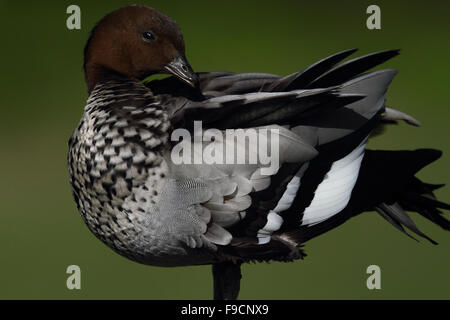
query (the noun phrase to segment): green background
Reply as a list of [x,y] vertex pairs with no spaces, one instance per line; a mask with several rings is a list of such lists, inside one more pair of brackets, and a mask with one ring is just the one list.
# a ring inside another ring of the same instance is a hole
[[[82,70],[82,51],[91,28],[105,14],[130,2],[124,1],[0,1],[1,48],[0,105],[0,198],[0,299],[208,299],[212,297],[211,267],[160,268],[140,265],[115,254],[90,233],[77,212],[70,190],[66,165],[67,141],[80,118],[87,97]],[[401,70],[388,92],[388,104],[411,114],[424,123],[422,128],[415,128],[403,124],[392,127],[382,136],[371,141],[370,147],[388,149],[430,147],[444,150],[443,159],[421,172],[420,177],[434,183],[450,182],[450,150],[448,121],[450,114],[449,66],[450,40],[450,1],[376,1],[381,8],[382,30],[371,31],[366,28],[366,8],[373,1],[173,1],[139,1],[158,9],[177,20],[184,33],[189,60],[196,71],[225,70],[240,72],[268,72],[284,75],[298,70],[328,55],[347,48],[359,47],[362,54],[377,50],[401,48],[402,54],[383,66]],[[434,246],[425,241],[416,242],[403,235],[374,213],[366,213],[351,220],[339,228],[309,242],[305,248],[308,255],[306,260],[288,264],[278,263],[244,265],[241,299],[450,299],[450,235],[414,213],[413,217],[422,230],[441,244]],[[82,8],[82,30],[69,31],[66,27],[66,7],[76,3]],[[69,291],[66,287],[66,267],[72,264],[80,265],[82,273],[82,290]],[[370,291],[366,287],[366,268],[372,264],[380,265],[382,273],[382,289]],[[440,199],[450,202],[450,186],[436,192]]]

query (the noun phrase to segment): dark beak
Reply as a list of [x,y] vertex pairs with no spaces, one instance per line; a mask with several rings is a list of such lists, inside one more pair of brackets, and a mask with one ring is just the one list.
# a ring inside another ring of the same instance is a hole
[[164,67],[164,70],[174,75],[181,80],[193,87],[196,88],[199,86],[199,79],[196,73],[195,73],[185,57],[183,56],[179,56]]

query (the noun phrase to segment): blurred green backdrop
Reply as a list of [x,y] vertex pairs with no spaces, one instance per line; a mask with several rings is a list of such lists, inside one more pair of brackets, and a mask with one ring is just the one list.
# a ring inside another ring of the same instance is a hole
[[[210,267],[161,268],[139,265],[115,254],[90,233],[77,212],[70,190],[66,165],[67,140],[78,122],[86,99],[86,92],[82,70],[82,51],[91,28],[104,14],[131,2],[123,1],[0,1],[1,52],[0,105],[1,174],[0,191],[0,298],[7,299],[210,299],[212,294]],[[365,26],[367,1],[256,1],[143,1],[139,3],[152,6],[176,19],[184,32],[188,58],[196,71],[225,70],[240,72],[269,72],[284,75],[298,70],[328,55],[344,49],[359,47],[362,55],[375,50],[402,48],[401,55],[383,66],[401,70],[388,92],[388,104],[411,114],[423,122],[423,127],[415,128],[403,125],[391,127],[385,135],[371,141],[370,147],[386,149],[432,147],[445,150],[443,158],[422,172],[419,176],[433,183],[450,182],[450,130],[448,124],[450,113],[449,66],[450,40],[450,1],[376,1],[381,8],[382,30],[370,31]],[[307,243],[305,249],[308,255],[306,260],[288,264],[277,263],[244,265],[241,299],[450,299],[450,234],[414,214],[415,220],[423,231],[439,242],[437,247],[424,241],[416,242],[403,235],[374,213],[367,213],[351,220],[339,228]],[[66,287],[66,267],[72,264],[80,265],[82,273],[82,290],[69,291]],[[366,267],[372,264],[380,265],[382,273],[382,290],[369,291],[366,287]],[[66,7],[74,3],[81,7],[82,30],[66,29]],[[437,192],[440,199],[450,202],[450,186]]]

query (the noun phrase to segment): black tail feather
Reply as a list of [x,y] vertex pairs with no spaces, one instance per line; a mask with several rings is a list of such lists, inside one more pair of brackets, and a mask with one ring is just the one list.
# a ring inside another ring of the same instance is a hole
[[[408,154],[400,152],[391,152],[392,159],[399,160],[395,166],[387,173],[389,177],[406,181],[399,184],[400,188],[395,191],[392,196],[387,198],[387,203],[384,202],[375,206],[376,211],[398,229],[407,234],[407,232],[401,227],[403,226],[420,236],[427,239],[434,244],[438,244],[421,232],[404,210],[418,213],[429,220],[446,230],[450,230],[450,221],[443,217],[440,209],[450,210],[450,205],[436,200],[433,191],[443,186],[442,184],[431,184],[425,183],[413,175],[419,170],[438,159],[441,156],[442,152],[438,150],[428,149],[420,149]],[[404,168],[400,166],[403,162]]]
[[387,50],[385,51],[377,52],[353,59],[343,63],[332,69],[310,83],[306,88],[318,88],[327,87],[343,83],[360,74],[394,57],[399,54],[399,50]]
[[358,50],[359,49],[350,49],[332,55],[317,62],[303,70],[285,77],[276,81],[275,81],[268,86],[264,90],[276,92],[277,91],[287,91],[304,88],[312,81],[320,76],[332,68],[336,64],[344,59]]
[[450,221],[442,216],[443,212],[438,209],[443,209],[450,210],[450,205],[427,197],[420,194],[414,193],[405,193],[400,201],[401,205],[405,208],[405,210],[417,212],[418,213],[427,219],[440,226],[445,230],[450,230]]
[[411,238],[417,241],[419,241],[417,239],[413,237],[404,229],[402,224],[398,221],[382,207],[381,206],[377,206],[376,208],[375,206],[375,211],[377,212],[392,225],[406,235]]
[[342,212],[323,222],[310,227],[302,227],[298,230],[287,233],[290,237],[299,243],[303,243],[340,225],[350,218],[363,212],[375,210],[385,219],[402,232],[413,238],[405,229],[406,228],[435,244],[436,242],[420,231],[405,211],[416,212],[446,230],[450,230],[450,221],[445,218],[439,209],[450,210],[449,204],[436,200],[433,191],[443,186],[423,182],[414,176],[419,170],[441,157],[442,151],[431,149],[421,149],[413,151],[381,151],[367,150],[362,163],[358,180],[353,190],[351,198],[347,206]]
[[437,244],[437,242],[433,240],[420,231],[413,221],[398,203],[395,203],[391,205],[384,203],[381,204],[374,208],[378,213],[395,227],[410,237],[417,240],[407,233],[402,226],[404,226],[416,234],[428,240],[433,244]]

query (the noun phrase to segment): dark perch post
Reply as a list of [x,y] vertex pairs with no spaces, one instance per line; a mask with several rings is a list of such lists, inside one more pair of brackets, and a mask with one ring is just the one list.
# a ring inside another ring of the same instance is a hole
[[214,300],[236,300],[238,296],[240,290],[241,270],[241,262],[236,263],[229,261],[227,262],[218,263],[212,265],[212,270],[214,282]]

